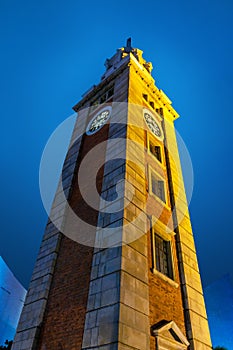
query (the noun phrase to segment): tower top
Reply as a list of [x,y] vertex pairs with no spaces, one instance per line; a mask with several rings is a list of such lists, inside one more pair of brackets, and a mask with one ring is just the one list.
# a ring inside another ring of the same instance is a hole
[[146,69],[151,75],[152,67],[152,63],[147,61],[142,57],[143,51],[137,48],[133,48],[132,45],[132,41],[131,37],[129,37],[126,42],[126,46],[122,47],[118,49],[117,50],[116,54],[111,57],[110,59],[106,59],[105,63],[106,71],[107,71],[113,67],[116,68],[124,57],[130,54],[130,53],[133,54],[138,61],[142,66],[146,68]]
[[128,49],[130,52],[132,49],[132,44],[131,46],[132,41],[131,37],[127,39],[126,45],[125,49]]

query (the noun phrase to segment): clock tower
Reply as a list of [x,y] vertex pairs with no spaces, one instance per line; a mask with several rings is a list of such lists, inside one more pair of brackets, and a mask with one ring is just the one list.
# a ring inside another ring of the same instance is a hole
[[173,349],[208,350],[212,349],[192,230],[182,175],[174,123],[178,116],[164,92],[156,86],[151,74],[152,64],[144,59],[141,50],[132,47],[128,38],[126,46],[119,49],[105,64],[106,69],[99,84],[92,87],[73,108],[78,115],[64,164],[61,177],[36,262],[24,307],[13,344],[13,350],[169,350]]

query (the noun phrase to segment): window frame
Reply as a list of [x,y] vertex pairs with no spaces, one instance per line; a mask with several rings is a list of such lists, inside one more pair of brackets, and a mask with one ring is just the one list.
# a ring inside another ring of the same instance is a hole
[[[169,283],[174,287],[176,288],[178,287],[178,283],[176,281],[176,273],[174,268],[174,264],[175,248],[173,237],[176,233],[173,231],[168,232],[168,230],[167,226],[160,221],[154,216],[152,216],[151,238],[152,252],[152,270],[153,274],[158,276],[162,279]],[[169,259],[169,263],[172,275],[168,276],[157,269],[156,260],[156,252],[155,237],[156,235],[165,241],[169,243],[170,247]]]
[[[165,157],[163,143],[161,145],[160,143],[154,136],[147,132],[147,152],[150,156],[151,154],[152,159],[156,161],[159,165],[165,169]],[[152,146],[156,146],[160,148],[161,160],[161,161],[151,152],[150,147],[150,142],[154,145]]]
[[[158,202],[159,202],[168,209],[170,210],[168,199],[167,184],[166,179],[162,176],[153,168],[149,165],[148,164],[149,182],[149,194],[154,197],[155,197]],[[152,191],[152,174],[153,174],[162,181],[163,181],[164,185],[164,188],[165,202],[158,196]]]
[[111,85],[106,89],[97,97],[93,100],[91,101],[90,106],[92,109],[93,112],[95,109],[103,104],[107,103],[111,100],[114,95],[114,85],[115,84]]
[[[156,270],[164,275],[169,278],[173,280],[173,274],[172,259],[171,254],[172,256],[171,249],[171,242],[170,240],[166,240],[162,237],[156,232],[153,233],[153,237],[155,248],[155,266]],[[165,267],[164,266],[166,262],[166,272],[164,271]],[[162,248],[161,250],[161,246],[157,245],[161,243],[162,243]],[[163,252],[165,248],[166,252]],[[162,242],[157,242],[160,240]],[[162,260],[162,265],[161,263]]]

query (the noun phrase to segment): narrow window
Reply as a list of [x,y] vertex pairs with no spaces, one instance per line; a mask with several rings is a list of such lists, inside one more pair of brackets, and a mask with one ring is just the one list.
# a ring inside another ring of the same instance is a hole
[[155,145],[150,139],[149,143],[149,147],[150,151],[154,157],[162,163],[161,148],[162,147]]
[[151,173],[151,187],[152,193],[165,203],[166,203],[165,188],[165,184],[164,180],[163,180],[158,177],[153,173]]
[[91,106],[97,106],[99,103],[98,99],[96,101],[95,99],[92,103],[91,101]]
[[143,94],[143,98],[147,101],[148,101],[148,95],[147,94]]
[[157,111],[156,112],[161,116],[163,116],[163,108],[159,108],[155,110]]
[[109,89],[107,93],[108,94],[107,98],[109,98],[113,96],[114,92],[114,88],[113,87]]
[[170,278],[173,278],[172,266],[171,257],[171,252],[170,241],[167,241],[162,238],[156,234],[154,235],[155,243],[155,247],[156,269],[163,274]]
[[100,97],[100,103],[104,103],[106,100],[106,93],[104,94]]

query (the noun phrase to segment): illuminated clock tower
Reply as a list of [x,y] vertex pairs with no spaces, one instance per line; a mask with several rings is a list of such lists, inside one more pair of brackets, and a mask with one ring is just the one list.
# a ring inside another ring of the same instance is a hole
[[106,70],[99,84],[92,87],[73,108],[78,115],[56,194],[31,280],[25,304],[14,341],[13,350],[170,350],[174,349],[207,350],[212,349],[193,236],[179,158],[174,122],[179,117],[164,92],[157,87],[151,74],[152,64],[143,59],[141,50],[132,48],[130,38],[126,46],[117,50],[116,54],[105,62]]

